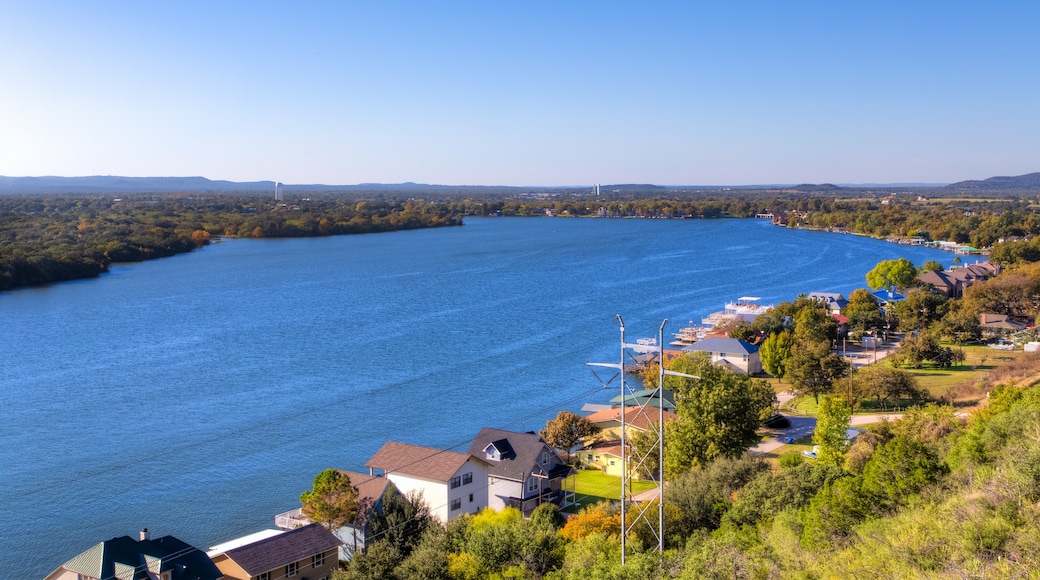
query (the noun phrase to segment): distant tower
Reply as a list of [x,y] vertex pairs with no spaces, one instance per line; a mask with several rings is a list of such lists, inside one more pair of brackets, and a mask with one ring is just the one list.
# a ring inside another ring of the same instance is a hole
[[280,182],[275,181],[275,201],[283,201],[283,195],[281,186]]

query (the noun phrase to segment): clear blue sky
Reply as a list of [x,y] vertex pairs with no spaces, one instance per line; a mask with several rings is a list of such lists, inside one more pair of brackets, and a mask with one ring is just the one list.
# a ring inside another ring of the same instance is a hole
[[451,184],[572,185],[623,183],[700,184],[948,182],[1040,171],[1040,2],[875,1],[474,2],[245,2],[37,1],[0,0],[0,176],[64,175],[189,176],[246,181],[269,179],[290,183],[417,182]]

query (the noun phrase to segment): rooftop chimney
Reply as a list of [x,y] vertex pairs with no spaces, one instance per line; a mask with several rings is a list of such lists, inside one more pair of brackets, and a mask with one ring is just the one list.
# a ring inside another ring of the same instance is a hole
[[147,528],[145,528],[140,531],[140,541],[143,541],[150,540],[150,534]]

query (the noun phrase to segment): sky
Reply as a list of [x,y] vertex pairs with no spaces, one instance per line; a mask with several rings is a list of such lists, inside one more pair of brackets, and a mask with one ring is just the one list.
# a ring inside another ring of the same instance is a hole
[[1040,2],[1029,1],[650,1],[404,2],[394,1],[56,1],[0,0],[0,176],[199,176],[236,181],[274,180],[292,184],[423,183],[466,185],[584,186],[593,184],[730,185],[793,183],[942,183],[1040,171]]

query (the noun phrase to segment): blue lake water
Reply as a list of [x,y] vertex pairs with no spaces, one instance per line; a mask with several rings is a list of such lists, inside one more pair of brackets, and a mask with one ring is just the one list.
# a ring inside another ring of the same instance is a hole
[[755,295],[772,304],[812,291],[851,292],[879,260],[906,257],[918,265],[931,258],[949,266],[954,256],[937,250],[893,245],[869,238],[777,228],[762,220],[651,220],[468,218],[464,227],[357,236],[278,240],[233,240],[172,258],[115,267],[103,278],[0,293],[0,477],[0,498],[6,524],[0,530],[0,578],[43,577],[64,561],[100,541],[148,527],[154,535],[172,534],[201,548],[273,525],[273,514],[295,507],[316,473],[329,466],[364,471],[364,463],[387,440],[463,450],[482,425],[517,430],[536,430],[559,411],[611,398],[584,363],[618,360],[618,313],[624,317],[629,339],[655,335],[662,319],[669,319],[665,337],[739,296]]

